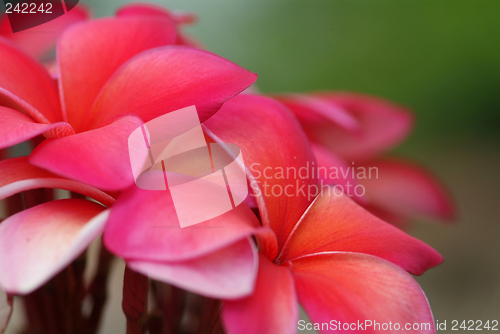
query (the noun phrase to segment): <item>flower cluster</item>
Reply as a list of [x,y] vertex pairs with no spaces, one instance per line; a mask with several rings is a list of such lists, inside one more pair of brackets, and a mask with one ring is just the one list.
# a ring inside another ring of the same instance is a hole
[[[148,328],[151,333],[177,332],[182,324],[176,307],[186,302],[185,292],[205,297],[198,333],[296,333],[300,303],[314,323],[366,321],[410,323],[421,322],[433,324],[425,332],[434,333],[432,314],[426,297],[410,274],[419,275],[443,261],[437,251],[394,226],[419,215],[450,220],[455,212],[445,191],[429,173],[409,162],[380,156],[410,133],[412,115],[401,107],[376,98],[346,93],[295,94],[267,96],[245,92],[257,79],[256,75],[225,59],[202,49],[179,29],[195,19],[190,15],[173,13],[156,6],[131,4],[118,10],[115,17],[87,20],[88,12],[80,6],[50,23],[57,36],[35,41],[28,31],[0,37],[0,146],[3,158],[0,162],[0,198],[5,200],[5,218],[0,224],[0,331],[6,326],[14,295],[25,296],[30,329],[39,333],[96,332],[102,310],[102,292],[112,253],[126,262],[123,305],[129,333],[139,333]],[[145,190],[135,185],[129,159],[128,136],[137,128],[156,117],[195,105],[208,143],[232,143],[242,150],[250,194],[244,202],[222,215],[188,228],[180,228],[170,192]],[[378,178],[354,179],[348,173],[337,179],[311,172],[306,179],[294,173],[286,177],[266,176],[266,171],[348,167],[352,164],[378,168]],[[38,317],[33,309],[57,307],[41,298],[41,291],[48,286],[72,298],[61,297],[73,310],[65,328]],[[102,235],[102,247],[97,274],[89,285],[82,278],[86,249]],[[367,193],[352,198],[330,191],[333,187],[347,183],[362,184]],[[318,189],[314,196],[302,192],[282,193],[265,192],[264,183],[272,189],[300,186]],[[34,148],[28,156],[12,157],[12,146],[26,141]],[[147,311],[148,285],[152,285],[157,309]],[[36,60],[55,46],[55,60]],[[86,298],[93,304],[90,315],[81,311]],[[60,189],[69,191],[69,198],[55,199]]]

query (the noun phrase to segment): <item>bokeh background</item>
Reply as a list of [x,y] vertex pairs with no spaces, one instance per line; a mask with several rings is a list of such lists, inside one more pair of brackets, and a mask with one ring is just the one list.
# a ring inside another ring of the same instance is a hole
[[[319,90],[348,90],[372,94],[393,100],[414,110],[418,123],[413,134],[406,143],[396,150],[397,154],[414,159],[431,168],[445,183],[453,194],[459,209],[459,218],[454,225],[444,225],[433,222],[417,222],[410,233],[430,244],[443,254],[445,263],[417,278],[428,297],[436,319],[440,322],[447,320],[449,332],[452,320],[500,320],[500,92],[500,1],[496,0],[412,0],[158,0],[153,2],[165,5],[174,10],[190,11],[199,15],[199,23],[186,29],[210,50],[258,74],[258,87],[264,92],[299,92]],[[120,0],[80,0],[92,7],[96,16],[112,15],[118,6],[132,1]],[[121,333],[125,325],[118,302],[117,308],[109,308],[103,333]],[[111,288],[118,299],[121,290],[118,268]]]

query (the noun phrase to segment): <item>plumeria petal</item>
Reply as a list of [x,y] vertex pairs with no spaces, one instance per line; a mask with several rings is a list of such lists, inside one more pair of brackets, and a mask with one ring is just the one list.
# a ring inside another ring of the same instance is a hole
[[[193,14],[189,15],[183,14],[173,13],[169,11],[164,7],[152,4],[136,3],[131,3],[133,4],[128,4],[121,7],[117,10],[116,14],[118,17],[127,16],[157,16],[171,18],[175,20],[177,24],[184,23],[192,23],[195,16]],[[189,16],[189,18],[186,22],[186,20]]]
[[34,59],[27,55],[6,39],[0,38],[0,73],[0,104],[23,111],[28,113],[35,121],[46,124],[62,120],[61,112],[57,88],[56,84],[43,66]]
[[64,136],[74,134],[72,127],[68,123],[60,122],[49,124],[38,123],[28,116],[16,110],[0,106],[0,124],[2,124],[2,131],[0,134],[0,148],[4,148],[12,146],[25,141],[45,132],[47,136],[54,137]]
[[330,122],[350,132],[354,132],[360,129],[361,125],[355,117],[349,111],[334,103],[330,103],[322,98],[318,96],[302,94],[289,94],[285,95],[278,95],[274,97],[287,106],[291,110],[292,110],[299,120],[308,123],[319,123]]
[[[298,298],[313,323],[327,323],[331,325],[331,321],[336,319],[341,325],[355,323],[352,328],[341,328],[342,332],[387,333],[389,328],[382,328],[383,324],[400,324],[399,330],[405,330],[404,326],[417,324],[418,330],[411,328],[405,332],[422,333],[435,333],[433,317],[426,297],[416,281],[407,273],[391,263],[377,257],[355,253],[333,253],[302,258],[292,262],[292,270],[296,286]],[[324,333],[331,333],[330,329],[324,327],[318,331]],[[372,326],[365,326],[365,321],[372,321]],[[358,323],[364,324],[363,329],[357,328]],[[375,321],[380,325],[374,326]],[[392,326],[392,331],[397,332]]]
[[[174,43],[176,38],[175,25],[170,19],[158,17],[153,18],[135,17],[95,20],[69,28],[62,36],[58,43],[57,50],[57,58],[61,79],[60,84],[67,121],[71,123],[77,131],[81,130],[80,123],[88,113],[94,100],[104,85],[117,69],[128,60],[139,53],[151,48]],[[135,95],[135,91],[129,93]],[[137,88],[141,85],[137,83]]]
[[104,205],[109,206],[113,204],[115,200],[109,195],[91,186],[75,181],[66,179],[40,168],[30,164],[27,157],[18,157],[0,161],[0,174],[2,177],[0,180],[0,199],[4,199],[15,194],[28,190],[40,188],[54,188],[66,190],[79,193],[92,198]]
[[228,301],[224,301],[222,312],[222,317],[225,329],[230,333],[235,334],[272,334],[276,333],[285,334],[289,334],[296,333],[298,317],[298,305],[292,276],[289,268],[275,265],[262,254],[259,259],[259,270],[255,289],[252,295],[248,297],[236,300]]
[[[388,211],[381,208],[370,203],[366,202],[363,206],[366,210],[384,221],[389,223],[405,231],[411,228],[411,222],[406,218],[402,216]],[[364,198],[366,201],[366,195]]]
[[[348,111],[357,121],[357,126],[346,126],[346,122],[334,121],[330,116],[330,123],[309,117],[304,117],[304,113],[297,109],[292,107],[292,111],[296,113],[310,139],[331,149],[335,152],[348,160],[366,160],[393,147],[407,137],[413,125],[413,118],[411,112],[402,107],[382,99],[364,95],[349,93],[323,93],[310,96],[315,100],[320,99],[322,103],[336,110]],[[328,112],[326,107],[323,113]]]
[[112,211],[104,235],[104,243],[110,251],[127,260],[143,260],[152,262],[169,261],[178,261],[196,258],[225,247],[254,233],[259,224],[253,212],[243,203],[234,209],[210,220],[181,229],[172,198],[168,190],[159,191],[145,190],[132,186],[121,194]]
[[342,158],[331,151],[322,146],[313,144],[312,147],[317,163],[317,177],[324,185],[329,184],[335,184],[342,187],[343,190],[348,191],[351,197],[360,203],[367,203],[362,193],[354,191],[358,183],[355,175],[353,178],[352,169],[357,166],[350,165]]
[[172,17],[172,13],[165,8],[161,6],[145,3],[147,4],[136,3],[128,4],[120,7],[116,12],[117,17],[126,16],[153,16],[168,17]]
[[104,208],[93,202],[80,199],[67,199],[48,202],[23,211],[4,220],[0,225],[0,285],[5,291],[15,294],[28,294],[43,284],[79,256],[102,231],[108,215],[108,211],[102,212]]
[[[55,47],[57,39],[64,29],[76,23],[84,21],[89,15],[88,10],[81,5],[79,5],[63,15],[50,21],[32,28],[14,33],[12,31],[7,14],[3,15],[0,21],[0,35],[10,40],[19,46],[25,52],[33,57],[38,58],[42,56]],[[47,15],[42,13],[41,13],[37,15]]]
[[[122,6],[118,9],[116,14],[118,17],[135,16],[153,16],[166,17],[172,19],[179,26],[183,24],[191,24],[197,21],[196,15],[191,13],[171,12],[163,7],[152,4],[141,4],[133,3]],[[176,44],[195,47],[200,47],[202,44],[195,40],[190,36],[186,36],[186,34],[181,32],[179,28]]]
[[88,184],[102,189],[114,191],[123,189],[134,183],[129,157],[128,146],[128,138],[131,132],[143,124],[139,118],[131,115],[116,119],[113,123],[97,129],[84,132],[71,136],[46,140],[37,147],[30,156],[30,163],[62,176]]
[[278,244],[277,240],[276,235],[272,229],[267,227],[263,227],[256,230],[254,236],[257,242],[258,248],[260,253],[264,254],[267,258],[272,259],[276,258],[278,251]]
[[410,272],[418,275],[442,262],[442,257],[437,251],[423,242],[408,235],[404,232],[374,216],[345,195],[335,194],[334,188],[327,185],[296,226],[280,256],[279,262],[285,262],[305,255],[330,251],[356,252],[374,255],[390,261]]
[[154,279],[212,298],[240,298],[248,295],[253,291],[257,269],[258,255],[252,241],[248,239],[244,239],[234,244],[217,251],[189,260],[177,262],[166,262],[128,261],[127,265],[134,270]]
[[407,218],[424,217],[446,220],[452,220],[455,216],[455,209],[449,195],[439,181],[428,171],[421,167],[411,162],[393,158],[367,162],[366,168],[376,168],[378,175],[375,177],[358,180],[366,188],[366,196],[371,205],[393,214]]
[[[283,244],[294,225],[315,197],[307,192],[311,186],[316,187],[317,181],[316,176],[312,174],[312,168],[315,160],[306,137],[292,114],[281,104],[271,99],[262,96],[242,94],[226,102],[216,115],[205,123],[207,133],[219,142],[236,144],[242,151],[243,159],[247,167],[247,174],[252,185],[259,189],[254,190],[261,217],[264,226],[269,226],[276,232],[279,246]],[[282,174],[277,176],[281,170]]]
[[0,289],[0,333],[3,333],[7,326],[12,312],[12,298],[9,297],[4,291]]
[[92,108],[87,126],[91,128],[99,125],[108,119],[123,113],[132,113],[138,115],[146,122],[166,113],[190,106],[195,105],[201,122],[213,115],[225,101],[244,90],[256,80],[256,75],[216,55],[197,49],[179,46],[168,46],[147,51],[126,63],[109,81],[101,92]]

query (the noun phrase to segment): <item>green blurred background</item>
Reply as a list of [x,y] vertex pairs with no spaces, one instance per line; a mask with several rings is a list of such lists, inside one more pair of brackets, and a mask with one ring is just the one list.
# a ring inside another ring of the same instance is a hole
[[[444,264],[417,278],[429,298],[436,320],[447,321],[449,332],[452,320],[500,320],[500,146],[500,0],[492,0],[254,0],[153,0],[174,10],[190,11],[199,15],[199,23],[186,29],[210,50],[258,74],[258,87],[264,92],[300,92],[318,90],[348,90],[379,95],[414,109],[418,123],[413,134],[397,153],[414,159],[429,167],[442,179],[456,199],[460,216],[455,225],[444,225],[433,222],[418,222],[411,233],[436,248],[445,258]],[[118,301],[107,310],[108,316],[102,333],[122,333],[125,324],[120,308],[120,275],[118,271],[111,288]],[[92,7],[96,16],[112,15],[118,6],[132,1],[120,0],[81,0]]]
[[[199,23],[186,29],[210,50],[260,75],[257,84],[263,92],[283,92],[323,90],[349,90],[378,95],[408,106],[416,112],[418,122],[414,133],[397,153],[417,160],[431,168],[448,185],[456,200],[461,215],[455,226],[445,226],[430,222],[418,222],[411,233],[432,245],[446,257],[444,264],[417,278],[429,298],[436,320],[447,320],[449,332],[452,320],[500,320],[500,158],[500,1],[496,0],[432,0],[203,0],[155,0],[173,10],[190,11],[199,15]],[[131,1],[111,0],[86,0],[98,16],[111,15],[118,6]]]
[[[206,45],[208,49],[235,62],[259,75],[258,86],[265,92],[302,91],[333,89],[358,91],[382,96],[412,107],[418,115],[419,125],[413,139],[424,140],[436,136],[461,134],[461,136],[498,136],[500,101],[498,97],[500,90],[500,1],[443,0],[439,1],[374,0],[159,0],[154,2],[166,5],[172,9],[196,12],[200,18],[199,23],[187,29]],[[130,2],[121,0],[86,0],[95,10],[96,15],[110,15],[121,4]]]

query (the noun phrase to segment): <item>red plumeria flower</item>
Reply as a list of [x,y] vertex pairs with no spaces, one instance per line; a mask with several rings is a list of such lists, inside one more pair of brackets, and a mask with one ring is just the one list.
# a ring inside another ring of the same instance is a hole
[[[293,114],[282,104],[265,97],[238,94],[255,81],[255,75],[215,55],[193,48],[176,45],[187,43],[177,34],[178,26],[190,17],[176,16],[152,6],[134,5],[120,10],[117,18],[97,20],[67,28],[57,43],[56,83],[41,65],[8,42],[0,39],[0,55],[5,61],[0,64],[0,120],[6,129],[0,136],[0,148],[7,147],[42,134],[50,138],[41,143],[31,156],[0,161],[0,199],[22,191],[41,187],[66,189],[92,198],[102,204],[80,199],[50,201],[10,216],[0,224],[0,285],[10,293],[29,293],[48,280],[77,257],[104,229],[104,244],[113,253],[125,259],[129,268],[160,281],[225,301],[222,316],[227,330],[232,333],[292,333],[296,331],[299,302],[314,322],[369,320],[430,323],[430,332],[435,332],[431,312],[424,294],[408,273],[419,274],[441,262],[441,256],[429,246],[377,218],[348,198],[330,193],[331,187],[319,188],[317,176],[278,177],[273,173],[279,169],[311,170],[316,160],[307,138]],[[181,230],[169,191],[146,191],[135,186],[129,162],[127,139],[130,133],[143,123],[169,112],[195,104],[207,138],[224,146],[224,142],[234,144],[242,149],[258,215],[244,203],[223,215]],[[0,311],[10,309],[9,302],[0,301]],[[339,122],[349,122],[345,112]]]
[[294,94],[275,96],[293,111],[300,122],[312,144],[317,159],[318,167],[337,167],[345,171],[349,168],[376,168],[376,177],[363,177],[352,179],[351,172],[347,173],[347,178],[340,177],[334,180],[328,180],[342,185],[349,180],[353,184],[361,184],[366,191],[365,196],[356,199],[373,213],[385,220],[400,226],[410,218],[423,217],[449,221],[455,217],[455,209],[450,197],[441,184],[430,172],[415,163],[398,158],[387,158],[382,155],[398,144],[408,136],[414,124],[412,113],[404,108],[382,99],[353,93],[317,93],[308,95],[302,94]]
[[[196,104],[201,123],[212,116],[225,101],[247,88],[255,81],[256,75],[214,54],[190,47],[174,45],[177,41],[177,22],[167,15],[147,15],[128,12],[115,18],[99,19],[72,26],[64,31],[57,44],[57,82],[53,80],[41,64],[4,39],[0,39],[0,94],[2,98],[0,118],[3,128],[0,137],[0,149],[28,140],[43,133],[48,139],[42,142],[28,158],[19,158],[2,161],[0,167],[4,176],[0,189],[1,199],[34,188],[61,188],[86,195],[109,207],[114,201],[113,194],[134,184],[128,152],[128,135],[143,123],[166,113]],[[69,199],[48,202],[23,211],[4,220],[0,226],[0,285],[10,293],[29,293],[44,283],[74,259],[101,233],[109,213],[104,206],[85,200]],[[251,244],[247,242],[247,250],[252,252]]]
[[[227,330],[232,333],[294,333],[297,327],[299,301],[314,322],[324,323],[334,319],[344,322],[355,322],[367,319],[405,323],[414,321],[430,323],[430,332],[435,332],[432,317],[426,298],[418,285],[405,270],[418,275],[443,261],[441,256],[431,247],[373,216],[347,197],[335,195],[326,188],[316,197],[267,194],[262,188],[257,200],[263,225],[273,231],[269,234],[258,234],[260,254],[259,271],[255,290],[251,297],[225,303],[222,314]],[[267,98],[241,95],[224,104],[218,114],[205,123],[207,129],[221,142],[230,142],[239,146],[245,154],[245,161],[253,167],[253,177],[259,172],[261,185],[267,168],[275,170],[292,166],[298,168],[311,165],[314,160],[307,141],[295,120],[283,106]],[[293,185],[296,180],[301,180],[307,187],[317,185],[315,177],[302,178],[298,175],[296,179],[267,178],[270,187]],[[224,126],[230,119],[231,127]]]
[[[104,235],[105,245],[113,252],[126,260],[129,267],[148,276],[207,296],[225,299],[222,316],[227,330],[231,333],[294,333],[297,328],[299,301],[314,322],[328,322],[333,319],[344,321],[366,320],[409,322],[416,321],[429,323],[434,333],[432,315],[425,296],[418,285],[406,271],[419,274],[441,262],[442,258],[433,248],[377,218],[346,197],[328,194],[327,189],[315,197],[299,191],[290,196],[264,192],[264,182],[272,188],[294,189],[298,181],[307,188],[317,187],[318,181],[315,177],[302,178],[298,176],[290,178],[265,177],[269,171],[281,168],[310,168],[314,157],[306,137],[293,115],[280,103],[265,97],[249,95],[240,95],[225,103],[218,113],[203,124],[206,134],[219,144],[232,143],[241,148],[247,168],[248,179],[257,183],[260,190],[255,197],[262,226],[255,219],[240,219],[253,214],[244,203],[229,213],[181,231],[173,209],[173,204],[168,192],[153,192],[132,188],[123,193],[112,210]],[[259,270],[254,289],[250,286],[253,282],[250,265],[251,254],[238,248],[253,234],[257,236],[259,251]],[[192,259],[188,269],[184,266],[188,259]]]

